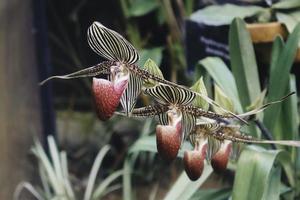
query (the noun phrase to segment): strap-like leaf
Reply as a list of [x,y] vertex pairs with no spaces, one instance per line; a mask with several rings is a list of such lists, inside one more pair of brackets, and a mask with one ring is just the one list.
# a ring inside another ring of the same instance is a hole
[[145,94],[152,96],[156,100],[161,103],[167,105],[173,104],[174,105],[189,105],[194,99],[196,95],[193,93],[187,90],[185,90],[171,86],[162,84],[156,86],[151,88],[147,88],[144,90]]
[[133,110],[137,100],[137,98],[141,91],[142,86],[142,82],[141,78],[131,74],[129,76],[129,82],[127,87],[122,95],[121,99],[120,100],[122,106],[127,116],[131,114],[132,110]]
[[88,34],[88,42],[90,46],[96,53],[105,58],[109,60],[116,61],[124,62],[129,64],[133,64],[136,63],[139,58],[139,56],[135,48],[122,36],[118,33],[112,30],[107,28],[100,23],[98,22],[94,22],[88,29],[87,36]]

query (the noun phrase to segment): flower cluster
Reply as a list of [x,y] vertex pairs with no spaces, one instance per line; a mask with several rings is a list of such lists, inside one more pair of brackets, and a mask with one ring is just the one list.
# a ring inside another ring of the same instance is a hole
[[[157,66],[149,61],[145,64],[144,68],[140,68],[136,63],[139,58],[137,51],[128,41],[115,31],[107,28],[98,22],[94,22],[88,29],[88,42],[91,48],[99,55],[108,60],[89,68],[63,76],[54,76],[49,78],[42,82],[43,83],[53,78],[67,79],[83,77],[93,77],[92,90],[97,114],[99,118],[104,121],[112,117],[119,105],[123,108],[123,115],[130,117],[158,117],[159,123],[156,128],[156,137],[158,153],[167,161],[171,161],[176,158],[179,150],[187,137],[193,146],[193,150],[184,152],[183,160],[185,171],[191,180],[196,180],[201,176],[204,166],[205,159],[210,163],[215,171],[220,172],[225,170],[231,154],[234,154],[233,147],[233,142],[276,143],[276,141],[263,141],[246,136],[240,133],[240,127],[239,123],[246,123],[246,118],[261,111],[271,104],[280,102],[287,97],[279,101],[266,104],[258,108],[246,113],[238,115],[221,107],[214,101],[208,97],[203,82],[196,83],[194,87],[188,88],[166,80]],[[155,104],[140,108],[135,108],[136,101],[141,92],[153,98]],[[208,111],[209,105],[212,105],[221,112],[214,112]],[[99,74],[106,74],[109,79],[95,78]],[[300,146],[297,142],[294,146]]]

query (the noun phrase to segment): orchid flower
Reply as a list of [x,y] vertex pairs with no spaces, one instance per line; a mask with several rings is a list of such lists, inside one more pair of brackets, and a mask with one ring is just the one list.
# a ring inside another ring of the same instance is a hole
[[[70,79],[84,77],[94,77],[101,74],[107,74],[110,82],[109,84],[103,80],[97,81],[93,81],[93,95],[102,91],[104,92],[102,93],[115,92],[113,106],[105,107],[106,105],[110,105],[109,99],[100,99],[101,95],[97,97],[93,97],[100,103],[96,103],[97,113],[105,111],[106,117],[100,117],[100,119],[108,119],[113,113],[112,108],[116,109],[118,102],[120,102],[127,116],[129,116],[134,108],[138,96],[141,92],[143,82],[151,80],[163,84],[185,91],[185,93],[190,93],[194,96],[198,96],[202,98],[210,104],[218,107],[226,113],[246,123],[247,122],[233,113],[224,109],[211,99],[204,95],[191,90],[191,89],[185,87],[166,80],[160,77],[155,75],[144,69],[139,68],[136,63],[139,59],[139,55],[136,49],[122,36],[118,33],[106,27],[98,22],[94,22],[88,29],[87,33],[88,43],[93,51],[107,60],[94,66],[69,74],[61,76],[53,76],[41,82],[41,85],[50,80],[55,78],[62,79]],[[118,78],[125,82],[125,78],[128,84],[123,88],[124,90],[120,96],[121,91],[116,91],[111,89],[114,84],[119,82]],[[105,86],[100,86],[100,84],[96,84],[96,82],[101,83],[105,83]],[[101,87],[98,90],[97,87]]]

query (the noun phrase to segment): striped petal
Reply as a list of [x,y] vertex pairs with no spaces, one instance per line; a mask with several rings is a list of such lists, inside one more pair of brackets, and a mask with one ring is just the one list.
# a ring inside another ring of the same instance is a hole
[[137,98],[141,91],[142,85],[142,80],[141,78],[131,74],[129,76],[129,82],[126,89],[123,94],[121,98],[121,104],[127,116],[129,116],[134,108],[137,100]]
[[168,104],[166,105],[172,104],[183,105],[187,105],[191,104],[194,99],[196,95],[193,93],[187,90],[182,89],[167,85],[161,84],[151,88],[147,88],[144,90],[145,94],[152,96],[156,100],[161,103],[164,104]]
[[123,62],[129,64],[133,64],[137,62],[139,58],[139,56],[135,48],[122,36],[118,33],[112,30],[107,28],[100,23],[98,22],[94,22],[88,29],[87,33],[88,43],[93,50],[95,52],[99,55],[109,60]]
[[168,125],[169,123],[168,117],[167,113],[162,113],[158,115],[158,119],[160,124],[163,125]]
[[196,122],[196,118],[193,116],[184,112],[182,112],[182,127],[183,131],[182,144],[183,142],[187,136],[191,133],[195,126]]

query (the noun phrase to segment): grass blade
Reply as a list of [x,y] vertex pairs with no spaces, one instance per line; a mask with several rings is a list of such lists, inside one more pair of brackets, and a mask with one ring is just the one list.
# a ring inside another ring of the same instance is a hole
[[[280,185],[280,178],[281,174],[276,171],[272,170],[276,160],[281,161],[284,166],[287,164],[288,160],[284,160],[280,157],[287,157],[282,150],[266,150],[262,148],[255,146],[248,146],[242,153],[238,161],[236,174],[234,182],[233,191],[233,200],[237,199],[240,200],[265,199],[269,199],[269,197],[266,197],[267,193],[272,193],[273,195],[277,195],[275,199],[279,199],[279,189],[276,187],[270,187]],[[277,175],[279,177],[273,177]],[[272,183],[269,181],[273,181]]]
[[209,177],[213,170],[212,170],[211,166],[210,166],[206,164],[204,167],[204,170],[200,178],[196,181],[191,181],[187,176],[185,172],[182,172],[182,173],[169,191],[165,197],[164,200],[186,200],[190,199],[193,195],[198,189],[207,179]]
[[[289,36],[285,46],[284,46],[280,55],[276,63],[270,72],[270,79],[268,89],[268,101],[272,101],[281,97],[284,96],[289,83],[289,76],[292,65],[294,61],[300,38],[300,23],[295,28],[291,35]],[[274,105],[265,111],[264,116],[264,123],[268,129],[272,132],[274,131],[275,125],[274,121],[277,121],[280,113],[281,105]]]
[[100,199],[103,195],[105,192],[105,191],[112,182],[122,175],[123,175],[123,170],[119,170],[115,172],[110,175],[104,180],[101,183],[94,191],[92,197],[93,195],[92,199]]
[[33,184],[31,184],[27,182],[20,182],[22,183],[18,184],[13,196],[13,199],[15,200],[19,200],[20,198],[21,192],[25,189],[29,191],[36,199],[40,200],[44,200],[44,199],[32,185]]
[[99,152],[95,160],[90,173],[86,190],[84,196],[84,200],[90,200],[92,196],[92,193],[94,186],[98,171],[99,171],[100,167],[104,157],[109,150],[110,149],[109,145],[105,145]]
[[231,72],[225,64],[220,58],[214,57],[209,57],[199,61],[199,64],[204,67],[213,79],[218,85],[234,103],[235,107],[235,109],[238,113],[242,113],[243,111],[238,94],[236,83],[234,78]]
[[229,39],[229,44],[231,64],[232,71],[236,81],[237,86],[240,99],[243,107],[246,107],[252,103],[259,95],[261,91],[260,84],[255,56],[255,55],[250,35],[247,29],[244,21],[238,18],[237,18],[232,21],[230,28]]

